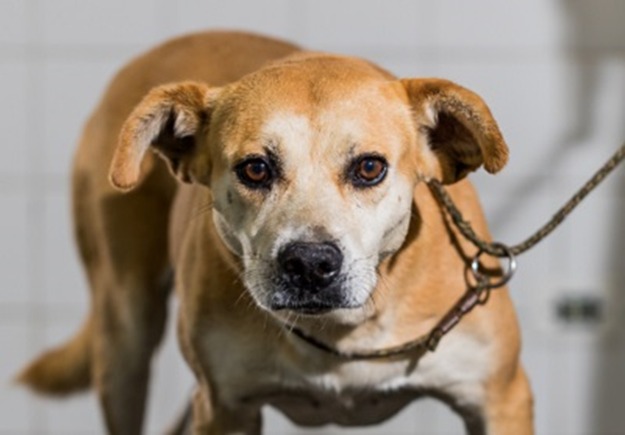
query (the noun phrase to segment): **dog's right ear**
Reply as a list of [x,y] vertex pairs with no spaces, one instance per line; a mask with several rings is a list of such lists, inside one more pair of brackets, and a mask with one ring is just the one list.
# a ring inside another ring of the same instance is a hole
[[448,185],[463,178],[470,172],[482,166],[490,173],[495,173],[504,167],[508,159],[508,148],[499,128],[486,103],[475,93],[445,79],[407,79],[400,81],[405,89],[415,117],[419,131],[425,134],[427,144],[436,164],[425,169],[424,177],[436,178]]
[[146,152],[150,148],[159,154],[167,163],[172,173],[184,182],[190,182],[197,178],[199,172],[208,172],[208,162],[199,161],[197,146],[197,139],[207,128],[215,101],[220,90],[197,82],[184,82],[160,86],[151,90],[135,108],[122,126],[118,144],[114,154],[109,174],[110,181],[117,188],[125,191],[134,188],[139,181],[142,162]]

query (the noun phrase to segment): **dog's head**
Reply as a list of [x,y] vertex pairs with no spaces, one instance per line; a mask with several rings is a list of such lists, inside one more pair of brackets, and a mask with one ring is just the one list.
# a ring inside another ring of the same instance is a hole
[[385,72],[361,60],[333,56],[301,55],[269,66],[221,89],[190,82],[162,86],[150,91],[124,124],[111,169],[111,182],[120,189],[130,189],[139,181],[141,160],[148,148],[160,153],[179,180],[208,185],[214,198],[213,216],[216,227],[225,244],[243,260],[245,284],[258,305],[276,314],[293,312],[312,314],[341,313],[364,306],[378,283],[377,268],[383,258],[397,251],[405,240],[410,221],[415,183],[432,177],[451,184],[482,165],[491,173],[501,169],[507,161],[507,148],[488,108],[477,95],[451,82],[437,79],[397,80]]

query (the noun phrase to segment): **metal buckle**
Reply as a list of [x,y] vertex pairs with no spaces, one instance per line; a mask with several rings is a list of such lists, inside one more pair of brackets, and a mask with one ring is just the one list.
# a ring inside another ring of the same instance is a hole
[[501,243],[493,243],[492,245],[502,250],[507,258],[508,260],[507,269],[499,280],[492,282],[489,277],[480,272],[480,257],[486,252],[481,248],[473,258],[471,264],[471,271],[475,279],[486,289],[493,289],[501,287],[511,280],[516,270],[517,266],[516,258],[509,247]]

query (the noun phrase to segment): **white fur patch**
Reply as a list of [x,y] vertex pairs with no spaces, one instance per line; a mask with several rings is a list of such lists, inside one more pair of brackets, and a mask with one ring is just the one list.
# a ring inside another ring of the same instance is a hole
[[[279,112],[267,120],[261,128],[261,137],[268,138],[282,144],[281,148],[288,150],[289,154],[293,153],[296,154],[301,151],[300,157],[305,157],[305,152],[311,148],[313,137],[313,132],[310,120],[305,116],[290,112]],[[300,159],[299,163],[304,163]]]

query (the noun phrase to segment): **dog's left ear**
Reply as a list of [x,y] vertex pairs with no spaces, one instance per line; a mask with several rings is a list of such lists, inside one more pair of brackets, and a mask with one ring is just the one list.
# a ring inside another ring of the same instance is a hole
[[495,173],[504,167],[508,159],[508,149],[497,124],[485,102],[476,94],[452,82],[439,79],[405,79],[401,81],[407,93],[417,123],[417,127],[425,136],[431,151],[435,157],[430,168],[426,168],[425,177],[436,178],[446,184],[454,183],[483,165],[488,172]]
[[139,183],[141,172],[141,164],[148,149],[152,149],[164,159],[175,176],[185,182],[196,180],[198,176],[208,172],[209,162],[204,160],[198,149],[198,138],[207,131],[214,105],[220,90],[198,82],[184,82],[159,86],[151,90],[135,108],[122,126],[117,147],[114,154],[109,174],[112,185],[121,190],[131,190]]

